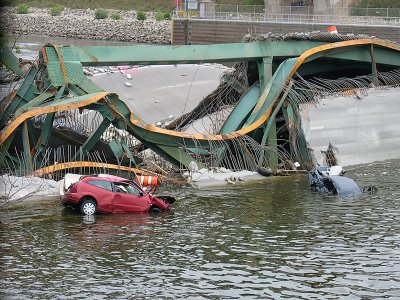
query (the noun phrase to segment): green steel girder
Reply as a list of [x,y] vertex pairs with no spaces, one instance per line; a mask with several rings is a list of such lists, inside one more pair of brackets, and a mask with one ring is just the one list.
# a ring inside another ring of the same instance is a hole
[[273,74],[273,57],[271,56],[267,56],[262,59],[262,61],[257,61],[257,64],[259,72],[259,79],[261,87],[262,85],[263,90],[271,79]]
[[55,95],[55,92],[53,91],[49,91],[51,92],[44,92],[38,95],[38,96],[27,103],[21,106],[17,109],[15,110],[14,115],[16,117],[29,110],[30,109],[40,105],[46,101],[46,100]]
[[79,149],[79,150],[72,159],[73,161],[80,157],[91,150],[92,150],[93,146],[97,143],[101,136],[111,123],[111,120],[105,117],[97,129],[90,135]]
[[132,154],[131,151],[125,141],[121,140],[123,141],[120,141],[120,145],[121,145],[123,150],[124,150],[125,155],[129,158],[130,162],[133,163],[134,166],[137,166],[137,163]]
[[46,117],[43,127],[41,131],[41,134],[35,147],[37,151],[44,152],[45,148],[47,147],[48,143],[53,127],[53,123],[55,115],[55,113],[48,113]]
[[[335,71],[343,71],[351,69],[360,69],[366,65],[360,62],[356,61],[344,61],[332,59],[328,59],[324,60],[318,60],[318,64],[312,63],[303,64],[298,70],[294,78],[296,78],[298,74],[303,77],[309,76],[316,77],[323,77],[325,76],[320,74],[327,74],[331,73]],[[366,66],[365,70],[366,69],[370,69],[370,66]]]
[[[39,138],[35,127],[31,119],[30,119],[26,121],[28,126],[28,131],[31,143],[34,145],[36,145],[38,141],[38,137]],[[32,153],[32,148],[31,151]]]
[[0,52],[0,60],[7,68],[15,73],[19,77],[23,75],[23,71],[22,70],[19,66],[19,61],[17,57],[12,53],[12,50],[6,47],[1,47]]
[[[290,81],[290,82],[283,95],[275,107],[268,121],[264,130],[264,133],[260,144],[262,148],[264,148],[268,138],[269,143],[269,147],[272,152],[277,154],[277,145],[276,138],[277,140],[276,125],[276,117],[278,113],[281,109],[282,105],[286,99],[290,90],[293,85],[293,81]],[[259,160],[259,164],[260,166],[264,158],[264,151],[262,151]],[[277,162],[275,165],[275,160],[277,160],[277,158],[273,157],[273,166],[277,167]],[[272,140],[272,145],[270,144],[271,142]]]
[[79,84],[79,88],[82,90],[87,93],[95,93],[103,91],[103,90],[94,83],[89,79],[85,77]]
[[[362,62],[371,62],[371,54],[370,49],[371,45],[361,45],[347,48],[341,48],[333,49],[329,51],[316,54],[309,57],[305,60],[305,63],[313,61],[319,58],[331,58],[338,59],[349,62],[349,61]],[[378,47],[374,47],[374,51],[376,63],[377,64],[396,66],[400,66],[400,61],[398,52],[391,50],[385,49]]]
[[379,84],[378,73],[376,61],[374,48],[373,45],[370,45],[370,52],[372,68],[371,72],[372,72],[374,83],[377,87]]
[[238,102],[233,110],[229,115],[220,130],[220,134],[227,134],[234,131],[238,130],[243,121],[244,116],[248,115],[257,103],[260,96],[260,87],[259,83],[255,83],[242,97]]
[[29,134],[27,121],[25,121],[22,125],[21,127],[22,131],[22,138],[24,153],[25,160],[26,165],[25,167],[27,168],[28,172],[31,172],[33,169],[33,165],[31,153],[30,143],[29,138]]
[[112,122],[114,118],[113,118],[111,114],[110,114],[106,117],[105,117],[99,126],[86,140],[79,150],[75,155],[72,160],[75,160],[82,155],[90,151],[100,138],[101,136],[109,126]]
[[55,96],[55,100],[58,100],[62,98],[65,90],[66,89],[66,85],[64,85],[60,87]]
[[[106,47],[102,46],[76,47],[68,47],[74,49],[75,54],[79,55],[79,60],[84,66],[109,65],[148,64],[161,64],[219,62],[224,62],[246,60],[262,60],[262,58],[267,56],[290,57],[299,56],[304,52],[314,47],[325,44],[325,42],[305,41],[286,41],[284,42],[263,42],[241,43],[203,45],[189,45],[177,46],[155,45],[118,46]],[[64,47],[60,50],[64,53]],[[68,51],[73,51],[69,48]]]
[[154,152],[172,164],[179,166],[181,165],[179,158],[180,158],[179,151],[169,151],[171,147],[166,146],[166,148],[157,144],[148,142],[147,140],[143,139],[139,136],[135,136],[140,142],[148,148],[149,148]]
[[2,166],[8,153],[9,148],[11,144],[14,139],[16,132],[15,130],[3,143],[0,143],[0,166]]
[[261,96],[257,104],[253,110],[243,126],[243,128],[248,126],[256,120],[269,109],[271,105],[281,91],[283,86],[286,82],[291,69],[293,68],[296,63],[297,59],[295,58],[285,60],[281,65],[280,65],[267,85],[263,91]]
[[181,165],[186,167],[186,169],[193,160],[196,164],[197,164],[200,169],[205,168],[204,164],[194,159],[186,152],[185,152],[183,148],[174,146],[174,147],[162,145],[157,145],[158,149],[159,148],[165,153],[172,157],[180,164],[177,165]]
[[[251,98],[247,103],[250,107],[243,107],[245,101],[242,99],[234,110],[221,131],[224,140],[228,141],[236,135],[227,135],[233,131],[250,126],[251,131],[241,131],[257,137],[257,141],[266,142],[261,128],[267,127],[265,131],[269,146],[273,148],[268,159],[277,164],[277,148],[275,114],[271,115],[261,123],[261,116],[267,118],[265,113],[273,108],[282,94],[287,83],[301,65],[309,72],[325,72],[328,66],[319,62],[336,61],[348,65],[356,65],[362,63],[376,70],[375,65],[386,64],[390,66],[400,66],[399,50],[393,45],[385,49],[385,44],[365,40],[358,44],[348,42],[328,44],[324,42],[296,41],[290,42],[259,42],[244,44],[205,45],[191,46],[150,46],[146,45],[101,47],[45,47],[48,78],[40,78],[45,82],[50,81],[53,87],[60,87],[56,99],[44,105],[42,101],[37,99],[32,103],[37,108],[44,108],[51,106],[55,108],[68,107],[69,103],[79,102],[82,108],[97,110],[103,115],[104,119],[100,127],[87,139],[82,148],[83,152],[90,150],[110,123],[118,128],[125,129],[154,151],[176,165],[187,165],[194,159],[181,147],[207,149],[210,137],[198,135],[194,141],[191,135],[177,134],[154,128],[154,126],[137,123],[138,117],[130,111],[126,104],[115,95],[97,94],[102,100],[93,96],[92,101],[84,97],[85,93],[93,94],[103,91],[83,75],[82,66],[99,65],[162,64],[238,61],[243,60],[256,62],[261,83],[261,95],[253,89]],[[10,112],[14,113],[20,105],[19,101],[26,103],[38,97],[24,93],[16,98]],[[46,145],[51,128],[41,136],[37,144]],[[70,99],[61,98],[67,85],[68,91],[78,96]],[[305,140],[299,136],[298,144],[306,150]],[[26,88],[30,88],[31,79],[24,82]],[[4,133],[3,144],[10,143]],[[291,112],[284,111],[289,120]],[[23,148],[30,149],[27,143]],[[27,122],[22,127],[27,129]],[[29,136],[26,129],[24,135]],[[317,49],[312,48],[323,45]]]
[[116,140],[111,140],[109,143],[109,145],[116,158],[118,162],[123,159],[124,155],[124,151],[122,147],[121,142]]
[[34,99],[40,94],[36,87],[34,83],[35,77],[37,73],[37,68],[33,65],[25,77],[25,79],[19,88],[16,95],[14,97],[11,102],[8,103],[7,107],[2,107],[4,111],[0,117],[0,125],[4,123],[9,117],[13,115],[18,108],[24,105]]

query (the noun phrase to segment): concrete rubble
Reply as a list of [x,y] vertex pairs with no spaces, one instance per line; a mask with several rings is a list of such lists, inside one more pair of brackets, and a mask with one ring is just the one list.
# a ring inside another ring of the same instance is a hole
[[17,201],[23,199],[42,199],[48,197],[57,197],[59,194],[59,182],[49,179],[45,179],[37,177],[29,176],[20,177],[16,176],[8,175],[2,175],[0,178],[0,198],[7,199],[12,202],[13,201]]
[[248,171],[249,170],[234,171],[221,167],[219,168],[204,168],[197,170],[183,173],[183,177],[186,178],[188,183],[192,186],[199,189],[222,186],[227,185],[234,185],[240,182],[245,182],[257,180],[263,180],[267,178],[267,177],[261,175],[256,172]]

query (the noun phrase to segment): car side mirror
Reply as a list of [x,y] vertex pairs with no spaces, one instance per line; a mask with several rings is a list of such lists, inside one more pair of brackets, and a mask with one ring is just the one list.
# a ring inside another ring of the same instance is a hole
[[139,192],[139,196],[142,197],[144,195],[143,192]]

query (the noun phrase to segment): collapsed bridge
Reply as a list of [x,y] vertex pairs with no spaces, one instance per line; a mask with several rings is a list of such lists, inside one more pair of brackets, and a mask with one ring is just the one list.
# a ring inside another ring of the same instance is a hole
[[[376,39],[337,36],[328,38],[322,34],[312,37],[282,39],[278,41],[259,38],[246,43],[188,46],[102,46],[82,47],[47,45],[39,52],[39,60],[32,64],[28,72],[23,73],[16,58],[7,50],[2,50],[2,61],[18,75],[24,78],[18,88],[0,101],[0,161],[16,161],[22,154],[25,167],[37,174],[43,174],[51,170],[42,167],[58,164],[58,168],[87,166],[89,157],[96,151],[104,151],[117,170],[123,165],[128,170],[138,167],[141,161],[139,152],[148,148],[175,166],[186,167],[194,160],[199,166],[254,170],[266,166],[276,169],[298,162],[307,169],[317,163],[315,152],[309,142],[309,133],[318,126],[311,126],[306,133],[301,125],[311,116],[303,113],[334,95],[342,97],[357,98],[368,89],[387,92],[387,88],[400,86],[400,48],[397,44]],[[193,111],[163,127],[147,123],[121,99],[118,94],[106,91],[85,75],[83,68],[92,66],[194,64],[207,63],[235,63],[235,71],[227,74],[211,98],[204,99]],[[367,145],[380,149],[388,142],[391,150],[399,145],[400,137],[398,131],[388,128],[387,123],[396,128],[398,120],[398,89],[389,93],[393,101],[385,104],[386,111],[394,111],[389,120],[377,120],[369,129],[382,125],[384,129],[382,134]],[[218,111],[227,105],[232,106],[222,124],[209,133],[187,133],[181,126]],[[365,135],[343,142],[344,131],[333,130],[331,137],[324,137],[323,131],[313,139],[324,140],[317,150],[327,149],[342,142],[348,146],[349,151],[355,151]],[[60,165],[60,154],[49,156],[46,149],[64,144],[78,146],[68,149],[68,162]],[[90,115],[90,123],[78,122],[80,115],[93,112],[100,118]],[[72,125],[59,130],[60,118],[75,120]],[[107,132],[120,132],[119,137],[103,138]],[[141,145],[128,143],[132,135]],[[379,94],[368,105],[379,101]],[[343,102],[339,110],[349,106]],[[359,125],[351,123],[352,129]],[[215,108],[209,110],[211,102]],[[222,98],[230,101],[221,103]]]

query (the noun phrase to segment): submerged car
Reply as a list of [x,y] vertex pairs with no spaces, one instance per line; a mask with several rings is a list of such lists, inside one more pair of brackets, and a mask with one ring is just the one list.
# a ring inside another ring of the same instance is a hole
[[92,215],[97,212],[104,213],[140,213],[159,212],[169,210],[171,205],[176,199],[171,196],[154,196],[144,191],[137,182],[119,177],[110,175],[96,176],[82,176],[76,175],[74,176],[66,176],[65,180],[64,189],[62,193],[62,205],[76,208],[83,214],[88,215]]
[[341,166],[333,166],[329,168],[324,166],[320,166],[315,169],[308,172],[309,183],[312,189],[319,192],[327,194],[336,195],[344,197],[359,197],[362,195],[362,191],[355,181],[350,178],[343,176],[345,172]]

